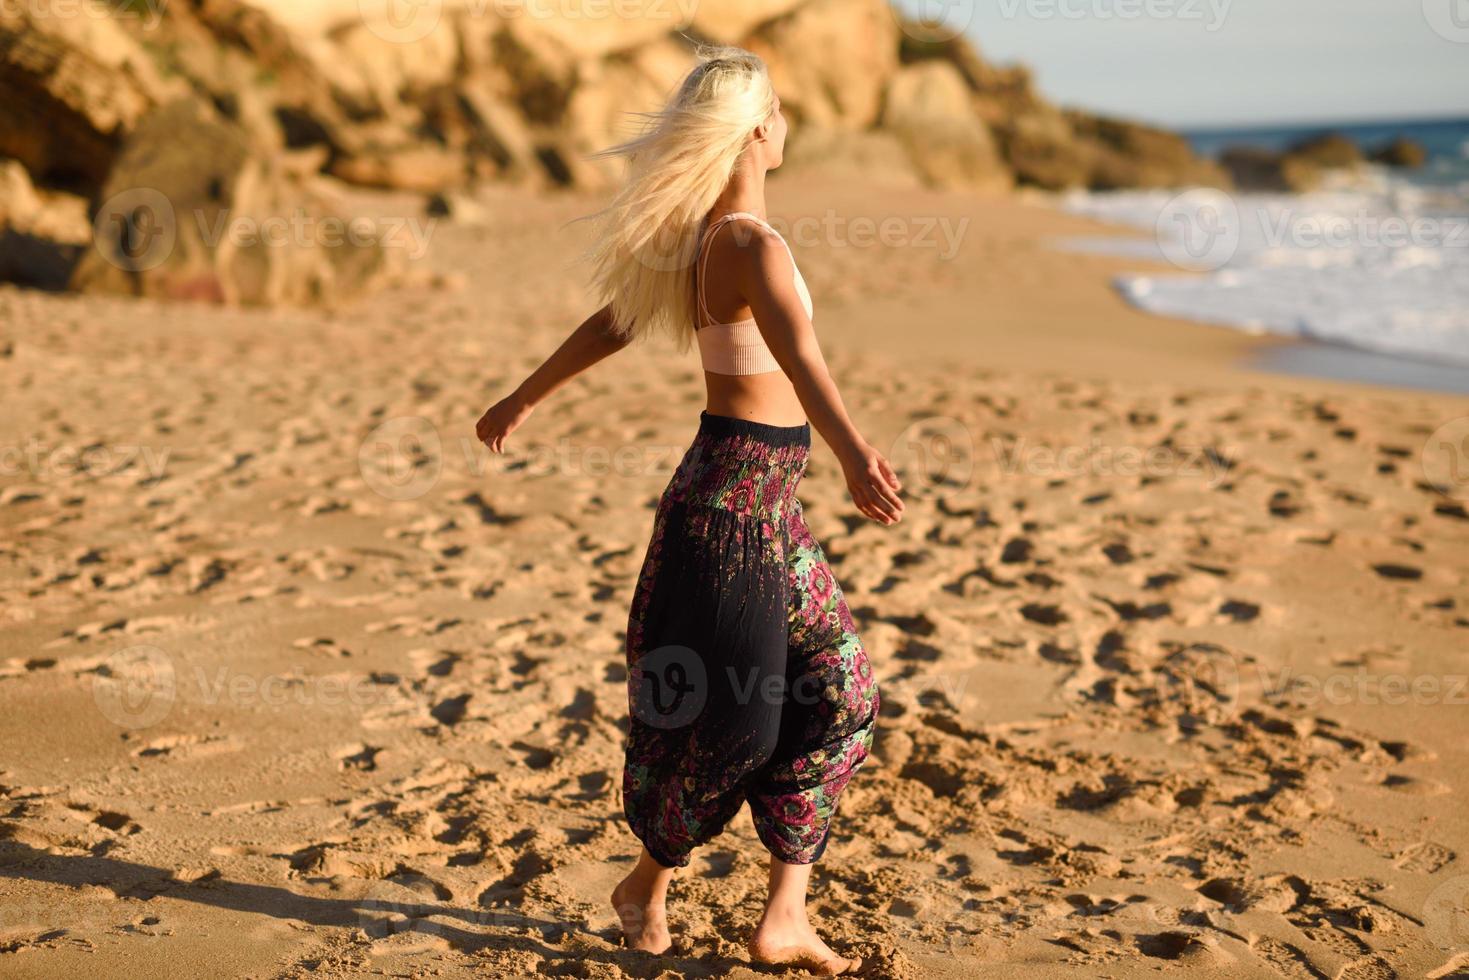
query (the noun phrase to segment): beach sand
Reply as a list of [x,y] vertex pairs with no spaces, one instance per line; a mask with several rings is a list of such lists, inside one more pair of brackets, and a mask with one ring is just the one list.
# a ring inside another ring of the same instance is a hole
[[[572,263],[593,198],[493,192],[482,225],[443,223],[411,283],[336,313],[230,311],[0,289],[5,466],[0,518],[0,969],[3,977],[401,976],[754,977],[742,944],[760,912],[765,856],[744,813],[677,878],[669,910],[680,949],[662,960],[620,949],[607,896],[637,853],[620,811],[626,611],[660,493],[704,406],[696,356],[661,344],[627,350],[540,408],[499,459],[474,442],[474,421],[589,312],[584,272]],[[906,477],[908,517],[891,530],[858,519],[828,450],[818,444],[800,496],[849,598],[880,679],[884,704],[874,755],[847,791],[814,886],[813,913],[836,948],[860,950],[885,977],[1469,977],[1469,819],[1465,819],[1469,502],[1437,491],[1419,456],[1434,430],[1469,413],[1469,399],[1256,373],[1242,365],[1268,340],[1140,315],[1113,294],[1110,277],[1137,264],[1053,250],[1051,240],[1100,231],[1035,199],[776,181],[771,220],[789,230],[817,303],[817,328],[853,415]],[[899,220],[887,245],[800,231],[797,218]],[[956,253],[920,243],[926,218],[968,219]],[[364,198],[381,213],[418,216],[418,200]]]

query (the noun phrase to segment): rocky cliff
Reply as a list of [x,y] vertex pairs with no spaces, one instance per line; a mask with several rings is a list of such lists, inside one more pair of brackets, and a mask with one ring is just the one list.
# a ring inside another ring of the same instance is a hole
[[[46,285],[247,303],[305,302],[354,296],[382,279],[384,264],[362,255],[318,255],[222,246],[184,226],[179,213],[259,216],[275,208],[320,222],[336,218],[332,182],[437,195],[480,181],[511,181],[532,188],[605,186],[618,177],[615,164],[591,161],[589,154],[629,134],[629,113],[657,107],[692,63],[694,42],[740,43],[767,59],[793,125],[791,168],[860,168],[868,177],[993,192],[1021,184],[1053,189],[1226,184],[1227,173],[1195,157],[1178,136],[1130,123],[1061,110],[1040,96],[1024,68],[992,66],[964,39],[930,40],[926,27],[902,19],[885,0],[567,0],[552,5],[524,0],[424,0],[416,5],[380,0],[112,0],[54,8],[0,5],[0,161],[18,168],[4,184],[22,203],[0,209],[0,276]],[[128,193],[141,181],[162,194],[174,237],[162,256],[145,233],[157,230],[158,207],[139,208]],[[77,243],[95,232],[100,246],[64,275]]]

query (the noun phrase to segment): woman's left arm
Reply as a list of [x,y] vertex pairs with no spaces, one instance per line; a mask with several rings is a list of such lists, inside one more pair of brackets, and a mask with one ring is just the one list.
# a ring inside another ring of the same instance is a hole
[[503,453],[505,440],[529,418],[536,406],[575,377],[628,345],[629,340],[612,332],[611,310],[609,305],[596,312],[579,326],[541,366],[521,383],[514,391],[490,408],[477,423],[476,432],[478,439],[495,453]]

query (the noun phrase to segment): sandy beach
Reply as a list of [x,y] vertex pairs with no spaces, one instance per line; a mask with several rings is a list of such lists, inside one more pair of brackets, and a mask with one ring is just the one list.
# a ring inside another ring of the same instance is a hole
[[[3,475],[0,482],[0,974],[7,977],[745,977],[778,975],[749,965],[742,942],[760,912],[765,854],[744,814],[676,880],[670,906],[678,950],[662,960],[620,948],[607,895],[637,853],[621,814],[625,616],[657,500],[704,407],[696,355],[657,345],[627,350],[539,410],[500,459],[474,442],[474,420],[591,310],[575,258],[595,196],[484,191],[482,222],[442,220],[406,284],[336,312],[257,312],[0,288]],[[818,445],[800,496],[852,604],[884,693],[874,756],[848,790],[814,885],[813,912],[835,946],[862,950],[879,977],[1136,978],[1163,975],[1358,979],[1469,976],[1465,706],[1469,699],[1469,484],[1446,485],[1421,463],[1430,435],[1469,413],[1469,399],[1260,373],[1246,365],[1265,340],[1137,313],[1114,294],[1112,277],[1138,263],[1059,250],[1055,240],[1106,231],[1030,195],[995,197],[787,178],[772,184],[772,221],[790,235],[817,303],[816,327],[854,416],[901,468],[908,516],[892,530],[859,519],[826,447]],[[422,197],[377,194],[353,206],[421,219]]]

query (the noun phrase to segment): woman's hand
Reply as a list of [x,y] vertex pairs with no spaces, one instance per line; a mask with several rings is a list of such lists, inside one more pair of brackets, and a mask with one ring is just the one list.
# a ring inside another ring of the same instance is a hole
[[897,523],[901,518],[905,506],[898,495],[901,485],[892,467],[883,455],[871,446],[864,443],[855,447],[840,459],[852,499],[861,513],[870,519],[885,526]]
[[476,426],[476,433],[479,440],[495,453],[503,453],[505,440],[521,426],[530,417],[535,407],[523,399],[518,392],[511,394],[494,405],[481,417]]

